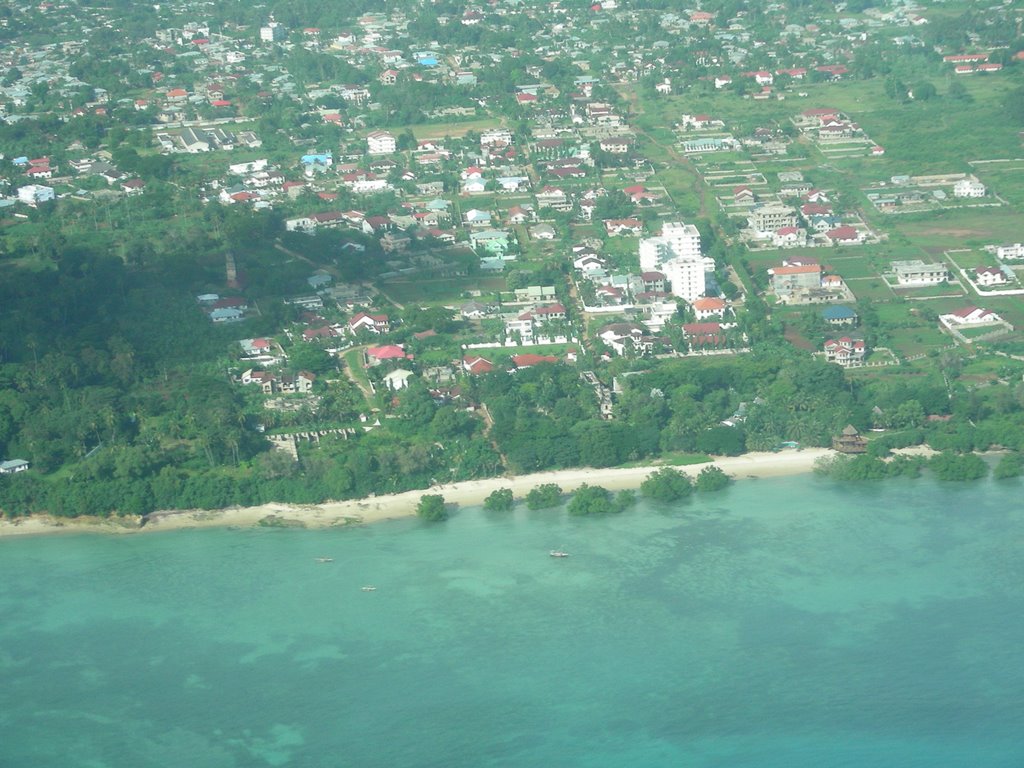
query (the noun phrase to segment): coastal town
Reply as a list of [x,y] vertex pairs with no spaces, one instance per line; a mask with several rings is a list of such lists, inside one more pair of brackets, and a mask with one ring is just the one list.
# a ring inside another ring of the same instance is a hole
[[1019,0],[224,0],[11,0],[0,10],[0,768],[416,768],[469,766],[635,768],[1024,767],[1024,560],[1024,3]]
[[[1013,448],[1024,355],[1024,184],[1023,14],[1013,3],[706,3],[669,10],[659,3],[496,0],[478,4],[412,2],[349,11],[284,4],[218,9],[186,2],[111,7],[43,2],[0,17],[5,42],[0,87],[0,260],[6,272],[0,441],[4,511],[43,503],[61,472],[71,478],[49,505],[72,512],[149,512],[177,498],[177,506],[334,499],[545,469],[822,447],[863,455],[869,432],[881,451],[926,443],[937,450]],[[110,484],[108,501],[75,487],[74,477]],[[64,294],[41,298],[50,280]],[[39,289],[20,291],[22,273]]]

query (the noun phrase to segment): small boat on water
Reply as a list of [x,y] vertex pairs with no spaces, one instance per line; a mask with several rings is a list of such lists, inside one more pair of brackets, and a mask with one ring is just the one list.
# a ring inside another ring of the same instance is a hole
[[315,559],[317,563],[328,563],[333,562],[333,558],[327,557],[317,557]]
[[549,553],[550,556],[556,558],[565,558],[570,556],[570,554],[566,552],[559,550],[551,550]]
[[365,592],[369,592],[376,591],[376,587],[371,585],[367,585],[360,588]]

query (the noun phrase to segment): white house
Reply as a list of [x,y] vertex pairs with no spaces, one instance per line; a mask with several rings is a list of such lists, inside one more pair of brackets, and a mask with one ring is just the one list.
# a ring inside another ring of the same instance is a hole
[[861,339],[853,339],[849,337],[842,337],[838,339],[828,339],[823,346],[826,360],[837,364],[843,367],[859,367],[863,365],[866,352],[865,342]]
[[998,285],[1002,285],[1008,282],[1006,274],[998,267],[978,267],[973,270],[974,274],[974,281],[978,286],[987,287]]
[[772,242],[775,247],[780,248],[799,247],[806,244],[806,233],[801,229],[791,226],[781,227],[772,234]]
[[969,306],[951,313],[940,315],[938,320],[948,327],[955,326],[988,324],[1001,322],[1001,317],[994,312],[983,308]]

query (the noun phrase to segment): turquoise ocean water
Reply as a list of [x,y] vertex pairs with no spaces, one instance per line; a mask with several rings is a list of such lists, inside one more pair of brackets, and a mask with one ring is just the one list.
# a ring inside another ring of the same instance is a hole
[[[1024,767],[1024,504],[1020,482],[943,485],[926,480],[847,486],[809,477],[745,481],[674,508],[642,504],[619,517],[574,520],[561,511],[490,513],[466,508],[444,525],[403,521],[332,531],[212,530],[121,537],[82,535],[0,541],[0,765],[4,768],[105,768],[277,766],[511,766],[813,768]],[[547,555],[553,547],[573,553],[560,561]]]

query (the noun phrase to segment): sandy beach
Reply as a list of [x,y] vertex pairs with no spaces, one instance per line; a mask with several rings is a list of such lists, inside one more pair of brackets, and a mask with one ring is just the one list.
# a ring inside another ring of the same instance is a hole
[[[0,537],[77,532],[126,534],[209,527],[251,527],[261,525],[288,527],[323,528],[369,523],[412,516],[421,497],[426,494],[441,494],[447,503],[460,506],[480,505],[493,490],[510,487],[518,501],[536,486],[545,483],[556,483],[566,492],[572,492],[582,484],[599,485],[610,490],[637,488],[649,474],[662,467],[655,465],[637,467],[605,469],[577,468],[510,477],[502,477],[448,484],[397,494],[313,505],[273,503],[252,507],[233,507],[220,510],[174,510],[155,512],[144,520],[139,517],[105,518],[59,518],[43,515],[0,521]],[[834,453],[824,448],[774,453],[751,453],[736,457],[721,458],[708,463],[677,467],[693,477],[712,462],[737,480],[784,476],[811,472],[816,459]]]

